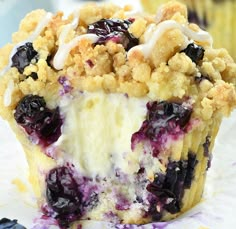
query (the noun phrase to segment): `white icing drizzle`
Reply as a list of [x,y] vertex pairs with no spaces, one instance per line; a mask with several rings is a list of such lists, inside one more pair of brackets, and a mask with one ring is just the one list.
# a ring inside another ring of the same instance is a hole
[[142,14],[141,13],[139,10],[130,10],[132,11],[128,11],[124,12],[125,17],[134,17]]
[[151,39],[149,38],[153,36],[152,35],[154,32],[156,28],[156,24],[152,23],[147,27],[147,28],[144,34],[144,38],[145,42],[149,39]]
[[[142,52],[145,58],[147,58],[150,54],[154,47],[157,41],[167,30],[172,29],[178,29],[182,31],[184,35],[193,40],[198,41],[206,42],[210,44],[212,46],[213,41],[212,38],[208,32],[201,30],[197,31],[197,32],[192,30],[184,25],[177,22],[173,20],[167,20],[158,24],[154,32],[152,32],[154,28],[153,29],[154,26],[152,25],[148,28],[144,36],[145,38],[145,44],[143,44],[136,46],[129,50],[128,54],[127,52],[128,59],[132,52],[139,50],[138,51]],[[185,40],[185,46],[186,44],[186,38]]]
[[47,25],[51,19],[52,17],[52,13],[48,12],[43,17],[40,23],[39,22],[33,33],[25,40],[20,42],[14,46],[10,54],[9,59],[8,65],[0,72],[0,76],[4,75],[11,67],[12,63],[12,57],[16,52],[18,47],[22,46],[23,45],[28,42],[33,42],[37,36],[41,35],[40,34]]
[[93,34],[85,34],[78,36],[74,38],[74,39],[67,43],[60,44],[56,54],[55,55],[53,61],[53,65],[55,69],[60,70],[64,67],[65,62],[71,50],[77,45],[80,40],[84,39],[88,39],[92,41],[92,43],[95,43],[98,39],[99,38],[97,35]]
[[47,12],[45,16],[42,19],[40,23],[39,22],[36,28],[32,34],[31,34],[27,40],[32,42],[32,41],[36,39],[36,37],[40,35],[40,34],[46,26],[47,26],[51,19],[53,15],[52,13],[48,12]]
[[[3,75],[10,69],[12,64],[12,60],[11,60],[13,56],[16,52],[18,47],[22,46],[23,45],[28,42],[33,42],[33,40],[35,40],[37,36],[41,35],[40,34],[47,25],[51,19],[52,17],[52,13],[49,12],[45,14],[42,19],[38,24],[33,33],[25,40],[20,42],[14,46],[10,54],[9,59],[8,65],[0,72],[0,77]],[[11,104],[11,100],[13,89],[14,91],[14,81],[12,80],[10,80],[4,94],[4,106],[7,107]]]
[[156,13],[155,19],[156,23],[159,23],[161,20],[163,16],[164,8],[164,4],[161,4],[158,8],[157,12]]
[[65,41],[66,37],[68,34],[70,30],[75,29],[76,29],[77,25],[78,27],[79,19],[79,11],[77,10],[78,11],[74,11],[73,16],[74,14],[74,18],[71,24],[69,24],[65,25],[59,36],[59,45],[63,44]]
[[4,95],[4,99],[3,103],[4,101],[4,106],[7,107],[11,104],[11,98],[14,88],[14,81],[11,79],[8,83],[8,85],[5,91]]
[[74,11],[74,18],[71,24],[69,24],[65,25],[59,36],[58,42],[59,40],[59,46],[57,51],[54,57],[53,61],[53,65],[55,69],[60,70],[64,67],[65,62],[71,50],[77,45],[80,40],[85,39],[89,39],[94,43],[97,41],[99,37],[97,35],[93,34],[86,34],[78,36],[73,39],[67,43],[65,43],[65,40],[70,30],[74,29],[78,26],[79,20],[79,11]]

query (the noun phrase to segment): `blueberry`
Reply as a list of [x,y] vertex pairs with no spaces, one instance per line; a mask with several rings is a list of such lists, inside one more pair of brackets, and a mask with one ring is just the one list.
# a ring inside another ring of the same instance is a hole
[[133,47],[139,44],[139,40],[136,38],[130,33],[129,33],[128,29],[133,20],[129,19],[129,20],[109,19],[102,19],[90,25],[89,24],[87,31],[87,33],[91,33],[95,34],[99,36],[99,38],[96,44],[105,44],[106,42],[110,40],[116,43],[122,44],[127,51]]
[[2,218],[0,221],[0,229],[26,229],[25,227],[17,223],[17,220],[11,220],[6,218]]
[[73,176],[73,172],[68,168],[64,166],[52,169],[49,173],[46,178],[46,198],[49,205],[58,215],[57,217],[60,224],[66,225],[75,220],[79,218],[81,214],[82,194],[79,189],[79,186]]
[[180,52],[184,52],[193,62],[197,64],[203,59],[205,50],[204,49],[204,48],[193,43],[191,43],[186,47],[187,48],[183,50]]
[[169,121],[174,119],[177,124],[181,126],[179,127],[184,127],[188,122],[190,118],[191,114],[191,109],[188,108],[181,105],[181,104],[176,103],[172,103],[165,101],[161,101],[163,102],[151,102],[147,104],[148,111],[148,119],[151,120],[158,120],[162,119],[166,121],[166,123]]
[[[67,163],[66,166],[57,167],[49,171],[46,177],[45,184],[46,182],[46,193],[47,207],[42,209],[44,214],[45,215],[56,219],[61,227],[68,227],[70,223],[79,219],[93,208],[97,206],[99,198],[98,197],[98,189],[97,185],[93,183],[93,179],[87,177],[81,176],[74,170],[74,166]],[[76,177],[74,174],[76,173]]]
[[27,95],[21,99],[18,104],[15,111],[14,116],[17,123],[24,128],[26,132],[30,135],[35,136],[39,139],[42,146],[47,146],[56,141],[60,137],[61,133],[62,120],[60,116],[59,108],[51,110],[46,107],[46,102],[42,97],[35,95]]
[[16,120],[18,124],[25,124],[31,122],[33,122],[32,121],[28,119],[33,119],[38,115],[40,111],[42,111],[46,108],[46,104],[45,100],[41,97],[36,95],[27,95],[21,99],[16,108],[16,111],[14,115],[15,119]]
[[12,63],[11,67],[15,67],[18,69],[19,73],[23,73],[24,72],[24,68],[30,64],[33,59],[35,59],[37,62],[37,55],[38,55],[37,51],[35,51],[31,42],[28,42],[23,45],[18,47],[16,53],[12,56],[11,61],[12,59]]
[[194,153],[190,151],[188,155],[187,169],[187,173],[184,181],[184,187],[186,188],[190,188],[191,186],[191,185],[194,175],[195,168],[198,162],[198,160],[196,158],[196,154],[194,154]]
[[148,184],[146,188],[149,193],[153,194],[154,203],[150,202],[150,207],[151,215],[155,214],[155,211],[153,209],[153,204],[161,206],[165,210],[172,214],[178,213],[181,208],[182,198],[184,194],[184,190],[190,188],[194,173],[197,162],[196,158],[196,154],[189,152],[188,156],[188,160],[173,161],[169,161],[166,172],[165,174],[161,173],[157,174],[156,175],[153,182]]
[[72,91],[73,87],[72,87],[70,82],[67,78],[66,76],[60,76],[58,79],[59,84],[61,84],[63,88],[61,91],[61,95],[67,94],[68,93]]
[[[152,199],[152,201],[150,201],[154,204],[150,205],[150,206],[148,210],[148,214],[151,215],[152,219],[152,221],[157,222],[159,222],[160,221],[162,217],[162,213],[157,211],[156,204],[157,206],[157,201],[156,199]],[[154,226],[153,228],[155,228]]]
[[180,200],[183,194],[183,180],[185,177],[186,172],[185,166],[186,168],[186,163],[181,161],[177,162],[169,162],[167,169],[166,175],[160,174],[155,178],[154,182],[150,184],[147,186],[147,190],[158,198],[158,202],[162,205],[164,209],[173,214],[174,214],[180,211]]
[[25,77],[28,78],[32,78],[33,80],[37,80],[38,78],[38,74],[35,72],[33,72],[29,75]]
[[159,102],[156,101],[152,102],[147,102],[147,118],[143,123],[139,131],[133,134],[131,139],[132,145],[132,149],[134,148],[135,144],[141,141],[146,140],[150,140],[152,145],[153,152],[153,156],[157,156],[159,153],[159,148],[163,142],[162,136],[170,135],[177,136],[182,133],[183,133],[191,117],[192,109],[183,105],[179,103],[174,103],[165,101]]

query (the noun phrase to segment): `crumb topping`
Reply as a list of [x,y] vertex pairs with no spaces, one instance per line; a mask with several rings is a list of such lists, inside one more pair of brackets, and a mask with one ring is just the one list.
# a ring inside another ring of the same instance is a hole
[[[7,45],[0,49],[0,106],[0,113],[7,120],[19,101],[24,95],[31,94],[43,96],[49,104],[60,99],[61,93],[60,77],[66,77],[67,82],[72,88],[71,92],[76,91],[103,91],[107,93],[123,93],[133,97],[148,97],[152,100],[185,100],[191,98],[200,115],[207,119],[211,118],[214,112],[221,114],[228,115],[236,104],[235,86],[236,82],[236,64],[225,49],[214,49],[210,34],[200,29],[197,25],[188,23],[187,18],[187,11],[185,6],[176,2],[170,2],[159,9],[157,15],[149,15],[134,12],[128,7],[121,8],[112,4],[104,4],[98,5],[94,3],[86,4],[80,9],[75,10],[68,18],[64,18],[62,11],[53,15],[42,10],[36,10],[28,14],[22,21],[18,31],[13,36],[12,43]],[[88,33],[88,27],[103,19],[109,19],[130,20],[126,31],[120,29],[115,32],[108,30],[104,44],[96,43],[101,35]],[[20,73],[12,62],[12,57],[20,46],[27,42],[32,42],[33,48],[37,53],[37,62],[33,58],[24,68]],[[194,50],[184,52],[187,46],[192,43],[204,50],[203,58],[196,64],[190,55],[195,55]],[[140,42],[128,51],[124,48],[127,43],[127,32]]]

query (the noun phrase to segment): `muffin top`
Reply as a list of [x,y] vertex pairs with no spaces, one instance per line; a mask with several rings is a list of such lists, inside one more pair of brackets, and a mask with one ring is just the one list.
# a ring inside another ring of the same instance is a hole
[[188,101],[191,105],[200,108],[195,111],[196,116],[201,116],[205,119],[210,119],[213,113],[228,115],[236,103],[235,85],[236,71],[236,64],[225,49],[214,49],[211,36],[205,31],[201,30],[198,26],[187,21],[187,11],[185,6],[177,2],[170,2],[161,7],[155,15],[149,15],[135,11],[129,6],[122,8],[109,3],[101,4],[90,3],[75,11],[66,18],[61,11],[53,15],[40,9],[27,14],[20,24],[19,31],[13,34],[11,43],[0,49],[0,114],[6,119],[10,119],[20,99],[29,94],[43,96],[49,105],[54,107],[61,96],[70,93],[72,96],[75,91],[103,91],[107,93],[122,93],[132,97],[147,97],[151,100]]

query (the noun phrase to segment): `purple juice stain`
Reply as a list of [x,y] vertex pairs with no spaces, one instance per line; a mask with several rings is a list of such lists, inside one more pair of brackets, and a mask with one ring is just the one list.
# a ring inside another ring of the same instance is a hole
[[93,64],[92,60],[88,59],[86,62],[90,68],[93,68],[94,66],[94,62]]
[[126,224],[118,224],[114,226],[114,228],[119,229],[144,229],[148,228],[153,229],[165,229],[169,224],[170,226],[171,222],[161,222],[157,223],[153,223],[146,225],[142,225]]
[[63,90],[60,91],[60,95],[63,95],[71,92],[73,88],[71,85],[71,84],[66,76],[61,76],[58,78],[58,82],[62,85],[63,89]]
[[120,168],[113,169],[115,170],[115,175],[118,179],[120,183],[125,184],[126,184],[130,181],[129,180],[128,174],[124,173]]
[[60,112],[58,107],[54,109],[50,109],[46,107],[46,103],[43,97],[35,95],[27,95],[21,99],[17,105],[15,110],[14,117],[16,121],[33,139],[37,139],[37,143],[43,147],[47,147],[58,139],[61,135],[62,118],[60,116]]
[[122,211],[130,209],[130,205],[131,205],[129,201],[124,195],[120,194],[118,195],[116,195],[116,197],[117,201],[115,206],[116,210],[118,210]]
[[138,38],[134,37],[128,30],[129,26],[133,23],[133,19],[124,20],[114,19],[102,19],[90,25],[89,24],[87,31],[87,33],[91,33],[95,34],[99,36],[99,38],[95,45],[100,44],[98,45],[104,44],[109,41],[112,41],[119,44],[122,44],[126,51],[139,44],[139,42]]
[[120,225],[115,225],[114,228],[117,229],[136,229],[138,228],[141,229],[145,227],[143,225],[139,225],[125,224],[118,224]]
[[137,143],[148,141],[151,145],[153,157],[157,157],[159,153],[162,149],[167,141],[171,138],[172,140],[176,140],[185,133],[185,130],[190,119],[192,111],[192,109],[179,103],[173,103],[165,101],[159,102],[156,101],[152,102],[148,102],[146,106],[147,108],[147,112],[146,119],[143,123],[141,127],[137,132],[132,135],[131,142],[131,147],[133,151]]

